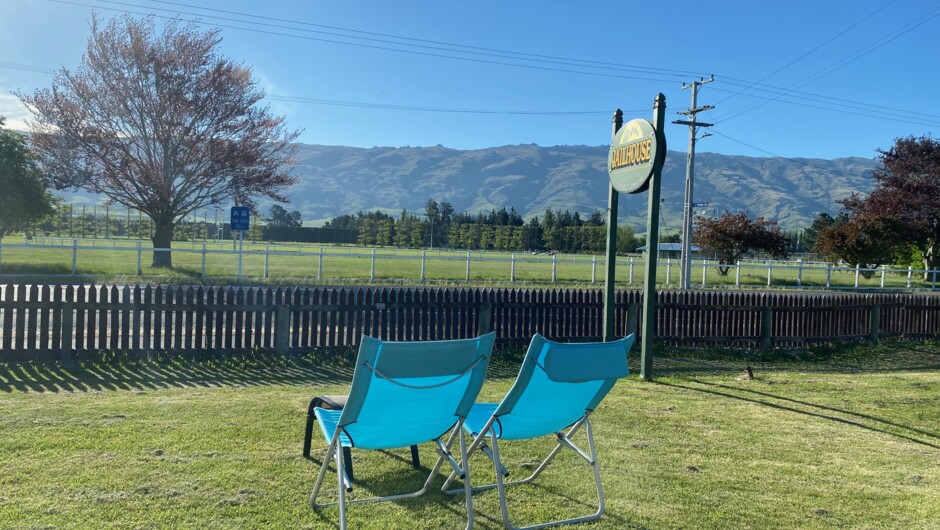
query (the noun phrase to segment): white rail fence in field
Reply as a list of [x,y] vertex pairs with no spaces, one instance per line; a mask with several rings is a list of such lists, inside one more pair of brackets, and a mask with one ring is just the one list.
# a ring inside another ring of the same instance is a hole
[[[255,243],[242,245],[237,241],[196,241],[169,249],[154,249],[139,241],[115,240],[86,240],[59,238],[38,238],[22,243],[0,243],[0,277],[45,275],[52,276],[75,276],[91,274],[78,265],[82,261],[115,260],[115,253],[128,256],[119,260],[129,266],[126,274],[147,277],[145,264],[151,252],[169,251],[190,270],[198,265],[201,278],[267,279],[283,274],[284,267],[276,274],[271,273],[280,261],[290,258],[292,271],[300,269],[305,273],[291,275],[324,281],[350,279],[392,279],[391,274],[403,268],[384,264],[395,261],[413,264],[403,269],[417,270],[417,274],[393,278],[407,281],[478,280],[505,282],[529,281],[557,283],[584,282],[598,283],[603,281],[604,257],[593,255],[562,256],[542,254],[469,251],[386,249],[343,247],[319,247],[314,251],[285,249],[289,244],[261,245]],[[939,271],[882,267],[873,268],[838,266],[823,262],[758,260],[741,261],[731,266],[726,277],[717,273],[717,260],[693,259],[691,283],[698,287],[742,286],[788,288],[936,290]],[[618,258],[618,283],[635,284],[642,283],[644,256]],[[659,259],[659,284],[670,286],[679,282],[679,261],[675,259]],[[30,272],[30,268],[38,262],[23,256],[39,256],[40,251],[49,251],[38,261],[44,265],[57,264],[59,273]],[[428,274],[429,265],[450,268],[450,275]],[[351,274],[351,263],[368,264],[368,273]],[[324,274],[325,266],[331,262],[344,273]],[[246,274],[245,265],[249,260],[253,265],[251,273]],[[559,276],[559,266],[565,268],[564,277]],[[475,279],[471,273],[480,270]],[[464,274],[454,273],[458,267]]]

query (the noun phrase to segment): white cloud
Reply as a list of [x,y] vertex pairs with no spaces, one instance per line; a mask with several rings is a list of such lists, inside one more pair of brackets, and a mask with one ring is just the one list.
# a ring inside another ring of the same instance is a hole
[[0,115],[6,118],[4,127],[9,129],[20,130],[24,130],[28,129],[27,120],[33,118],[28,109],[24,106],[17,96],[8,92],[0,93]]

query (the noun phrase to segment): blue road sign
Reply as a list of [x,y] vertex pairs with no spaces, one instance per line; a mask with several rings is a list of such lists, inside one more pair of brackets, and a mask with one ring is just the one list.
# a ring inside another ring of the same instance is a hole
[[245,231],[249,230],[250,220],[250,211],[248,206],[235,206],[231,208],[231,213],[230,222],[232,230],[241,231]]

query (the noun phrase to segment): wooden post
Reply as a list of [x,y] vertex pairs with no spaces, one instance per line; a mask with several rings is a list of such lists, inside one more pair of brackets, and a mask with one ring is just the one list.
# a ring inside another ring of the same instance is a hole
[[[603,341],[612,341],[614,337],[614,317],[615,311],[614,302],[615,290],[617,233],[619,192],[610,183],[609,190],[607,225],[604,298],[603,313]],[[623,124],[623,112],[617,108],[612,119],[612,141]],[[631,283],[632,281],[632,263],[631,265]]]
[[870,307],[869,332],[869,340],[874,343],[878,342],[880,330],[881,306],[879,305],[874,305]]
[[492,302],[482,302],[479,307],[477,334],[479,335],[483,335],[492,331]]
[[773,312],[772,307],[763,307],[761,310],[761,324],[760,347],[764,350],[769,350],[772,346],[772,334]]
[[[652,380],[653,374],[653,347],[655,335],[656,269],[659,241],[659,220],[661,203],[661,167],[650,177],[647,228],[647,254],[643,300],[643,332],[641,340],[641,377],[645,380]],[[661,93],[655,98],[653,128],[656,132],[658,147],[665,154],[667,148],[664,129],[665,125],[665,96]]]
[[72,302],[64,302],[61,307],[62,314],[60,354],[60,360],[65,361],[72,361],[73,320],[73,312],[74,310]]
[[275,320],[275,352],[283,356],[289,352],[289,337],[290,309],[288,305],[280,305],[276,307]]
[[[634,334],[639,331],[638,324],[640,308],[640,304],[636,303],[629,303],[627,309],[627,320],[625,334],[628,335],[632,333]],[[634,341],[634,348],[636,344]]]

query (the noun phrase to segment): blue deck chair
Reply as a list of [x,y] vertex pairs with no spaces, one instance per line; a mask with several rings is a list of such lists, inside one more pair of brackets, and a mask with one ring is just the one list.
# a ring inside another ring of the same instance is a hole
[[[510,522],[505,487],[533,482],[549,465],[562,449],[570,449],[578,455],[592,468],[598,497],[598,510],[590,515],[522,527],[530,529],[589,521],[600,518],[604,511],[605,503],[592,428],[588,418],[619,378],[628,375],[627,355],[634,341],[633,334],[616,341],[597,343],[556,343],[536,334],[532,339],[516,380],[508,393],[500,403],[476,403],[462,427],[472,439],[467,455],[479,449],[493,461],[497,483],[471,488],[475,491],[497,488],[504,523],[507,528],[518,528]],[[529,477],[513,482],[503,482],[509,473],[499,460],[499,440],[532,439],[550,434],[556,435],[557,445]],[[585,426],[588,448],[587,453],[575,444],[571,436]],[[442,489],[451,495],[462,490],[446,490],[458,474],[451,473]]]
[[[348,399],[343,410],[313,409],[328,447],[310,498],[312,508],[338,504],[340,529],[346,530],[346,504],[402,499],[420,496],[426,492],[444,462],[448,462],[457,476],[470,477],[466,461],[466,439],[460,433],[460,428],[482,386],[493,348],[495,332],[472,339],[414,342],[388,342],[366,336],[362,338]],[[347,500],[346,493],[353,490],[346,472],[343,448],[390,449],[434,441],[439,456],[423,487],[415,492],[381,497]],[[316,503],[330,461],[335,457],[338,485],[338,502]],[[470,487],[465,487],[468,520],[467,529],[472,528],[473,514]],[[451,453],[451,446],[458,437],[460,442],[460,462]],[[449,432],[448,440],[444,443],[443,438]]]

